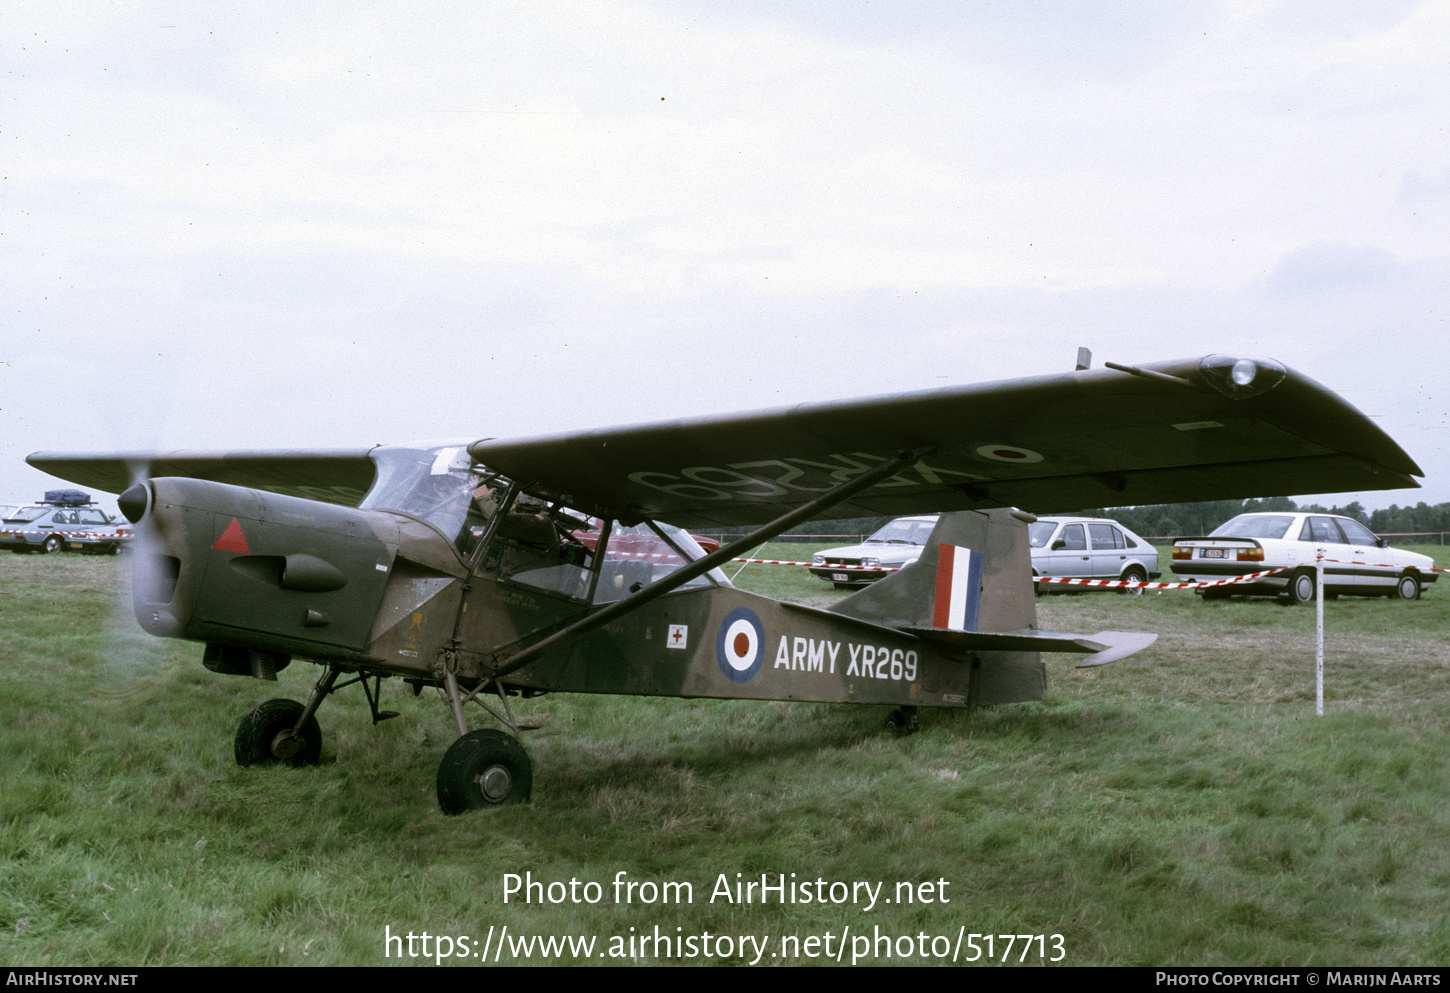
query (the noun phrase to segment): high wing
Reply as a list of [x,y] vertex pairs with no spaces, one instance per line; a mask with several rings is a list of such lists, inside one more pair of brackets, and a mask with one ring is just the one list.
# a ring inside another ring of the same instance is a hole
[[[779,516],[904,452],[916,453],[909,467],[819,514],[839,518],[1016,506],[1039,514],[1095,507],[1414,487],[1421,470],[1399,446],[1363,414],[1327,388],[1277,363],[1214,355],[1207,358],[1105,369],[728,415],[509,440],[486,439],[469,446],[474,458],[519,482],[525,490],[596,515],[627,520],[661,519],[684,526],[756,524]],[[36,453],[26,460],[49,474],[117,493],[142,476],[186,476],[356,506],[375,478],[371,449],[343,450],[78,454]]]
[[1014,506],[1040,514],[1094,507],[1413,487],[1421,470],[1399,446],[1364,415],[1329,389],[1276,363],[1216,355],[1205,358],[1089,371],[846,401],[811,403],[765,411],[520,439],[479,441],[469,448],[476,458],[535,492],[597,515],[632,520],[656,518],[684,526],[755,524],[773,518],[903,452],[920,452],[911,467],[833,507],[822,517],[855,517]]
[[120,493],[140,478],[171,476],[197,478],[349,506],[357,505],[373,483],[375,467],[368,448],[221,452],[185,451],[89,454],[39,452],[26,457],[29,464],[48,473],[102,491]]

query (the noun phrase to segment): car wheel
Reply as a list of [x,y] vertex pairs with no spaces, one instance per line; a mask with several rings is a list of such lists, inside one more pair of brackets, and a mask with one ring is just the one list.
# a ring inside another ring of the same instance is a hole
[[1418,577],[1411,573],[1405,573],[1398,579],[1392,596],[1397,599],[1404,600],[1414,600],[1420,597],[1420,586]]
[[298,734],[292,732],[305,708],[302,704],[286,699],[274,699],[261,704],[243,718],[235,735],[234,752],[238,765],[249,766],[283,763],[295,766],[316,765],[320,759],[321,743],[320,727],[314,715],[307,720]]
[[1211,588],[1204,588],[1197,591],[1198,595],[1205,601],[1223,600],[1227,600],[1231,595],[1226,587],[1213,587]]
[[471,732],[456,740],[445,754],[438,769],[436,787],[439,806],[445,814],[454,815],[467,811],[520,803],[529,797],[532,783],[531,763],[526,753],[514,738],[499,731],[487,729]]
[[41,545],[40,550],[42,554],[56,553],[61,551],[64,543],[62,538],[57,535],[51,535],[46,537]]
[[[1129,566],[1120,577],[1121,581],[1146,582],[1148,578],[1145,570],[1139,566]],[[1140,587],[1136,588],[1122,587],[1119,592],[1131,595],[1140,595],[1145,591]]]
[[1314,601],[1316,584],[1314,572],[1302,570],[1295,573],[1291,578],[1288,590],[1288,599],[1291,604],[1299,604]]

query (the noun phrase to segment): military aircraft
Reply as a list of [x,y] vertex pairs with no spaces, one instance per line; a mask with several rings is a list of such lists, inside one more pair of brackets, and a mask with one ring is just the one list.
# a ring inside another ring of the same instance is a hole
[[[133,603],[145,631],[203,643],[202,664],[217,673],[271,679],[296,657],[322,666],[307,701],[269,700],[244,717],[234,739],[238,763],[317,763],[323,743],[315,713],[330,693],[360,682],[376,723],[395,714],[379,709],[382,678],[443,690],[459,735],[436,773],[438,802],[449,813],[519,802],[531,794],[532,765],[514,736],[493,729],[469,730],[464,707],[477,703],[514,735],[528,726],[511,701],[553,691],[873,704],[893,708],[888,723],[914,727],[917,709],[1042,700],[1045,689],[1044,651],[1084,652],[1084,665],[1109,661],[1145,647],[1156,636],[1108,631],[1085,637],[1038,630],[1026,532],[1032,513],[1118,505],[1411,487],[1420,469],[1384,432],[1335,393],[1276,362],[1213,354],[1201,359],[1090,369],[1044,377],[541,437],[344,450],[30,455],[29,463],[64,479],[113,492],[140,539],[133,560]],[[807,519],[924,513],[943,513],[923,556],[911,566],[823,610],[734,589],[718,566]],[[763,523],[749,535],[706,555],[685,529]]]

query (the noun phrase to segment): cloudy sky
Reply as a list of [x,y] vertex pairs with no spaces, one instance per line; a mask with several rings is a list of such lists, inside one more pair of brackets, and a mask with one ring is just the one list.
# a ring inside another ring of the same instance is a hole
[[1080,344],[1102,360],[1132,363],[1224,352],[1276,358],[1336,389],[1380,422],[1426,470],[1425,489],[1360,496],[1367,506],[1450,500],[1447,285],[1450,268],[1450,7],[1442,3],[1228,2],[607,2],[529,3],[17,3],[0,11],[0,499],[32,500],[55,481],[23,465],[29,451],[362,445],[433,437],[499,437],[1067,371]]

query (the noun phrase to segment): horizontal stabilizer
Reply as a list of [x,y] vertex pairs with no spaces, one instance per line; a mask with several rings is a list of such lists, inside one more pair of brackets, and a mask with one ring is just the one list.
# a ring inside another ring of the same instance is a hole
[[1134,654],[1152,645],[1159,638],[1156,633],[1137,632],[1102,631],[1090,636],[1092,640],[1107,643],[1107,649],[1079,661],[1077,667],[1091,667],[1119,660]]
[[1090,656],[1078,662],[1078,667],[1095,666],[1125,658],[1152,645],[1157,639],[1157,633],[1104,631],[1088,636],[1028,629],[1009,632],[973,632],[903,625],[901,630],[911,633],[929,644],[954,652],[1005,651],[1072,652]]
[[993,651],[1021,651],[1098,653],[1111,647],[1086,636],[1029,629],[1007,632],[980,632],[928,627],[903,626],[900,630],[913,634],[929,644],[954,652]]

